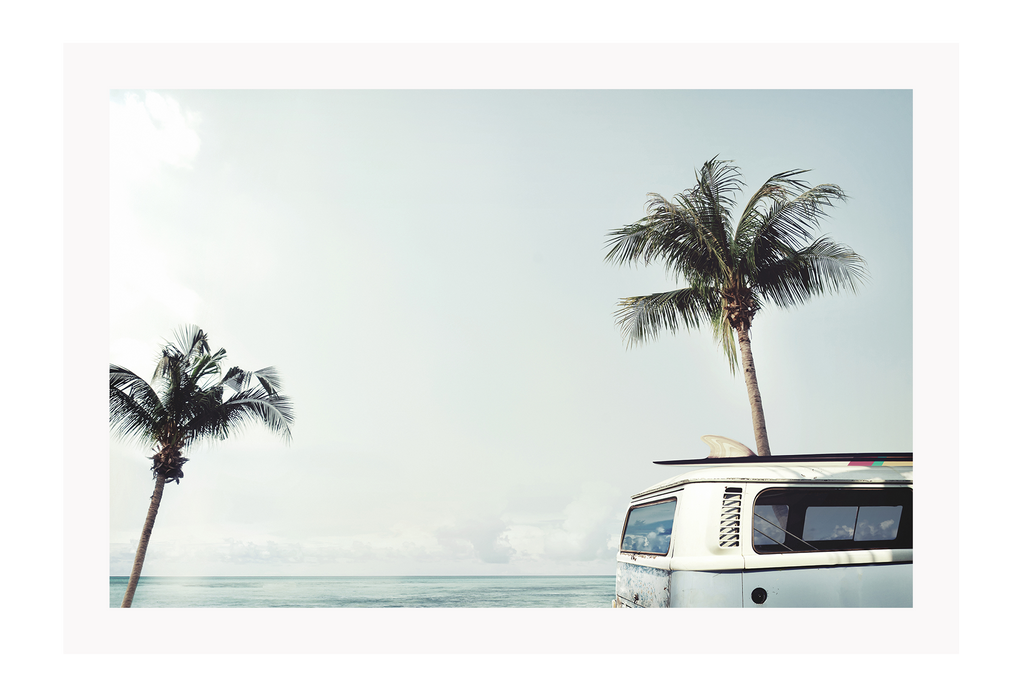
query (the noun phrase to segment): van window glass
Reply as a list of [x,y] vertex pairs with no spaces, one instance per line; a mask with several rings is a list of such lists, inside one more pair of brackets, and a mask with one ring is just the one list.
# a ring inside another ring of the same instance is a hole
[[902,510],[901,506],[869,506],[860,508],[857,523],[855,539],[864,541],[883,540],[894,540],[898,531]]
[[754,507],[753,536],[753,542],[755,546],[761,545],[780,544],[785,540],[785,530],[787,523],[789,506],[783,505],[762,505]]
[[672,500],[636,507],[630,510],[625,527],[620,550],[626,552],[640,552],[654,554],[667,554],[671,537],[676,500]]
[[809,506],[806,510],[803,539],[817,541],[830,540],[853,540],[854,528],[856,523],[858,507],[813,507]]
[[912,487],[863,488],[847,487],[773,487],[760,492],[755,499],[751,527],[751,540],[754,551],[761,554],[776,553],[887,548],[892,549],[912,549]]

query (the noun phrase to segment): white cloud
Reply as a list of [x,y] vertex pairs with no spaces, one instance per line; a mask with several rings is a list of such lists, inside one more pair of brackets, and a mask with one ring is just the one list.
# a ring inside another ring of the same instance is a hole
[[545,522],[522,522],[510,524],[501,535],[501,540],[514,551],[512,561],[580,562],[607,559],[609,550],[617,549],[618,532],[622,519],[621,493],[607,482],[584,483],[578,493],[564,509],[560,516]]
[[[152,179],[161,167],[190,168],[199,152],[201,142],[196,128],[202,119],[196,112],[182,109],[175,99],[154,92],[126,93],[121,101],[113,97],[110,102],[110,299],[110,317],[115,323],[139,314],[151,316],[155,307],[162,313],[161,321],[169,327],[188,322],[195,322],[203,302],[199,293],[179,282],[169,271],[179,265],[174,248],[164,243],[175,231],[155,228],[152,222],[144,223],[136,209],[140,193],[147,192],[150,197],[158,190]],[[160,245],[152,242],[153,230],[159,230]]]
[[200,150],[200,139],[195,127],[202,121],[196,112],[183,111],[175,99],[152,92],[146,92],[143,98],[134,93],[125,94],[123,102],[111,101],[110,127],[111,173],[113,181],[125,183],[146,176],[163,164],[181,168],[189,168]]
[[486,563],[508,563],[516,552],[510,544],[508,536],[508,526],[500,520],[494,519],[485,522],[474,520],[463,521],[453,526],[441,527],[436,533],[438,541],[444,550],[455,559],[464,559],[468,557],[475,557]]

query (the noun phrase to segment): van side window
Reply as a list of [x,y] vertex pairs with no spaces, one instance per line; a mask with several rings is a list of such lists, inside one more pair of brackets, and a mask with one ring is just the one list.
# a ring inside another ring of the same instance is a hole
[[676,505],[676,499],[664,501],[631,508],[628,514],[620,548],[621,552],[635,552],[662,555],[668,554]]
[[859,489],[855,488],[770,488],[760,493],[754,503],[752,530],[752,543],[756,553],[774,553],[885,548],[890,549],[912,549],[912,488]]
[[779,505],[756,505],[754,509],[755,518],[753,528],[753,543],[755,547],[773,544],[781,544],[785,539],[785,532],[787,525],[789,507],[784,504]]

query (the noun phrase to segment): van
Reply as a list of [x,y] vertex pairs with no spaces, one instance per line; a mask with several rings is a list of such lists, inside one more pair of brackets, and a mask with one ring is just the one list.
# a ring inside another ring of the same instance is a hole
[[912,607],[913,453],[808,454],[758,457],[743,444],[717,435],[701,438],[712,448],[706,459],[662,461],[656,463],[683,468],[684,472],[634,495],[625,516],[618,549],[614,608],[694,607]]

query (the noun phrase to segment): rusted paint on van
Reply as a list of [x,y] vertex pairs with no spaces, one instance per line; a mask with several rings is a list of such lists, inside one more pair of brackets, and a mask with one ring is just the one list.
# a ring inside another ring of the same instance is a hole
[[665,608],[670,606],[670,574],[667,570],[621,562],[617,565],[616,580],[616,591],[620,604],[625,607]]

